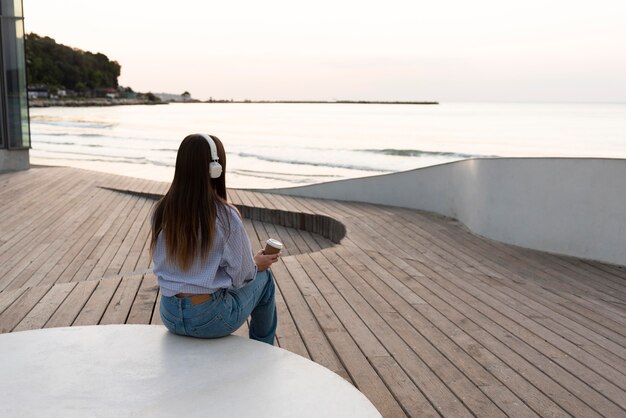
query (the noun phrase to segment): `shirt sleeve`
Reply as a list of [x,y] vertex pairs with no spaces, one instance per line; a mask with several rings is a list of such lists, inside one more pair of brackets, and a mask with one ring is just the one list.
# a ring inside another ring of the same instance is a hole
[[241,220],[234,210],[229,210],[226,226],[224,251],[220,265],[231,279],[233,288],[238,288],[242,287],[248,282],[252,281],[256,277],[257,268],[254,262],[250,241],[246,233]]

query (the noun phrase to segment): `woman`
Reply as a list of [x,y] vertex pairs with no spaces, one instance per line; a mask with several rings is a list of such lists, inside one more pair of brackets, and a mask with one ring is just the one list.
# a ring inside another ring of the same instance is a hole
[[269,268],[281,254],[264,255],[262,251],[253,256],[251,246],[238,211],[227,202],[225,177],[226,155],[221,141],[213,136],[195,134],[185,137],[178,150],[174,179],[166,195],[157,203],[153,213],[151,250],[156,274],[161,291],[160,315],[165,326],[173,333],[204,338],[215,338],[229,335],[237,329],[251,316],[249,331],[250,338],[273,345],[277,323],[273,278]]

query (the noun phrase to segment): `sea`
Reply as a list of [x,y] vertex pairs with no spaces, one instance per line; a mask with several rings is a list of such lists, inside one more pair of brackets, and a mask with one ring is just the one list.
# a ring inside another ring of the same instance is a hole
[[99,107],[55,107],[30,109],[31,129],[31,164],[67,166],[168,182],[173,178],[177,149],[182,139],[190,133],[209,133],[222,139],[227,153],[227,186],[235,188],[267,188],[288,187],[396,172],[478,157],[581,157],[626,158],[626,104],[468,103],[443,103],[436,105],[364,104],[206,103],[174,103],[165,105],[146,105]]

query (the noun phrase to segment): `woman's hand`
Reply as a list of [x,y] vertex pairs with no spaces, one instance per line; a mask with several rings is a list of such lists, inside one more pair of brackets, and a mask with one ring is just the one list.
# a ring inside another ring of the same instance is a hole
[[275,254],[269,255],[265,255],[261,249],[254,257],[254,261],[257,267],[257,270],[261,272],[267,270],[272,264],[276,262],[281,254],[281,252]]

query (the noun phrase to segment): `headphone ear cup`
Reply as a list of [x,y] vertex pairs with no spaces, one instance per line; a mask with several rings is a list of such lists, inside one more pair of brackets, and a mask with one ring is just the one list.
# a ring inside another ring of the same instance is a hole
[[213,178],[218,178],[221,176],[222,172],[222,165],[217,162],[211,162],[209,166],[210,177]]

